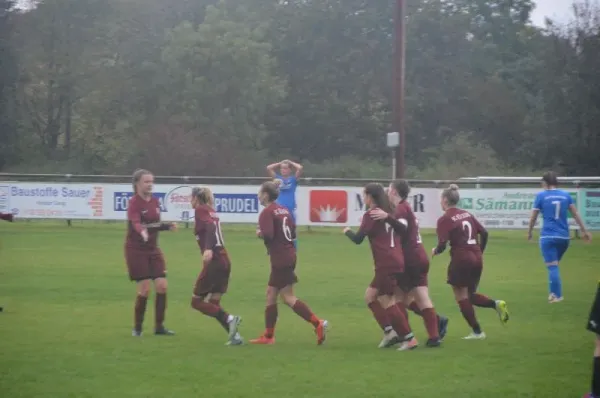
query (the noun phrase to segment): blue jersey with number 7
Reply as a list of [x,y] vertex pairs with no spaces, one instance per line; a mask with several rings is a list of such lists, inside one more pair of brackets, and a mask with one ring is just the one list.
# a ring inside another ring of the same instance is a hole
[[570,239],[568,217],[569,206],[574,203],[569,193],[562,190],[555,189],[551,189],[540,192],[536,197],[533,208],[539,210],[543,218],[543,224],[540,236],[542,238],[555,238]]

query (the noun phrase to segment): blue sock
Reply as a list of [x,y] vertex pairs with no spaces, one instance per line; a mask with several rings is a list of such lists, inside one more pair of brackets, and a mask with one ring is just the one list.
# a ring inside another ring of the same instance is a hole
[[549,280],[550,292],[554,294],[557,297],[562,297],[562,285],[560,276],[559,267],[555,265],[546,267],[548,268]]

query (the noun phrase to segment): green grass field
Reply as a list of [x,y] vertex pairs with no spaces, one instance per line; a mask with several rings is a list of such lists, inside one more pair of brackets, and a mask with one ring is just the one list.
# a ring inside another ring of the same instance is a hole
[[[58,223],[0,223],[0,304],[6,308],[0,315],[0,396],[9,398],[24,397],[219,397],[459,397],[579,397],[589,390],[594,337],[584,329],[599,275],[600,245],[574,241],[561,267],[566,301],[555,305],[547,304],[546,270],[540,262],[537,244],[526,242],[523,232],[492,232],[480,291],[493,297],[507,300],[512,317],[507,327],[502,326],[493,310],[477,309],[478,318],[489,338],[483,341],[461,341],[470,331],[453,300],[450,288],[445,284],[446,254],[431,263],[430,290],[438,311],[450,317],[449,332],[441,349],[420,348],[410,352],[376,349],[382,334],[363,301],[363,293],[372,275],[369,245],[354,246],[337,229],[300,233],[297,295],[332,324],[326,346],[316,346],[312,328],[287,308],[280,306],[276,346],[224,347],[225,334],[216,322],[189,308],[192,285],[199,270],[200,255],[190,229],[181,229],[174,233],[162,233],[160,241],[168,262],[170,288],[166,325],[178,333],[172,338],[152,336],[153,302],[149,302],[143,339],[130,337],[135,286],[127,279],[122,250],[124,224],[75,223],[72,228]],[[222,302],[226,310],[244,316],[241,332],[246,339],[256,337],[263,331],[264,292],[269,269],[264,247],[249,228],[224,226],[225,241],[234,263],[230,290]],[[427,339],[421,318],[412,315],[410,321],[422,343]],[[426,247],[433,246],[434,235],[425,233]]]

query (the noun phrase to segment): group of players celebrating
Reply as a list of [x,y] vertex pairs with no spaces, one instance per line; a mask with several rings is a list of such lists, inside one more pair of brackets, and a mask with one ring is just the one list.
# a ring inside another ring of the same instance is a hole
[[[448,318],[436,313],[428,291],[429,259],[421,241],[417,219],[407,199],[411,188],[405,179],[391,182],[387,190],[380,184],[370,183],[363,188],[363,199],[367,208],[357,233],[346,227],[342,232],[357,245],[368,238],[374,262],[374,276],[365,293],[365,301],[384,334],[379,348],[397,347],[399,351],[411,350],[419,346],[408,321],[407,308],[423,318],[428,335],[426,347],[439,347],[447,331]],[[302,166],[288,161],[268,165],[269,174],[276,179],[261,184],[258,196],[263,208],[255,235],[263,240],[270,258],[271,269],[266,296],[265,331],[261,336],[249,342],[255,344],[274,344],[278,312],[277,301],[279,297],[298,315],[313,326],[318,346],[325,342],[329,322],[316,316],[307,305],[294,295],[296,257],[295,190]],[[463,339],[482,339],[486,337],[476,317],[474,307],[495,309],[503,325],[509,321],[506,301],[491,299],[477,291],[483,269],[483,256],[488,240],[488,232],[471,213],[457,207],[460,197],[458,186],[452,184],[442,191],[440,204],[444,212],[437,222],[438,245],[431,250],[431,257],[440,256],[450,244],[450,263],[447,270],[447,283],[451,286],[460,311],[473,331]],[[146,170],[137,170],[133,176],[134,195],[128,207],[128,228],[125,246],[125,256],[131,280],[137,282],[133,336],[141,336],[146,305],[152,280],[156,290],[154,331],[156,335],[174,335],[164,326],[167,286],[165,260],[157,244],[159,231],[176,229],[176,223],[161,223],[159,201],[152,196],[153,174]],[[195,236],[202,253],[203,267],[194,287],[191,306],[205,315],[215,318],[228,334],[227,345],[242,345],[244,341],[238,330],[242,318],[224,310],[220,303],[222,295],[226,293],[231,270],[231,262],[226,251],[213,193],[206,186],[192,189],[191,204],[195,211]],[[539,213],[544,220],[540,238],[540,248],[548,269],[549,279],[549,304],[563,301],[558,265],[569,245],[568,210],[572,213],[586,241],[591,239],[568,193],[557,188],[558,180],[555,173],[549,172],[542,177],[543,191],[536,197],[528,235],[530,240]],[[585,397],[600,398],[600,286],[587,327],[596,334],[592,391]]]
[[[164,326],[167,287],[165,262],[162,252],[158,246],[158,231],[176,230],[176,223],[164,223],[160,221],[160,210],[158,200],[152,196],[153,174],[146,170],[137,170],[133,176],[134,197],[130,201],[128,208],[128,230],[125,243],[125,256],[130,279],[137,282],[137,295],[135,304],[133,336],[141,336],[143,322],[151,281],[154,282],[156,293],[155,326],[154,331],[156,335],[171,335],[175,333]],[[269,181],[262,185],[258,194],[260,202],[264,209],[260,214],[257,236],[263,240],[270,257],[271,269],[266,297],[265,330],[261,336],[249,341],[254,344],[273,344],[278,313],[277,301],[279,297],[298,315],[313,326],[319,346],[325,341],[328,322],[316,316],[307,305],[294,295],[294,284],[298,281],[295,273],[296,261],[296,229],[293,213],[286,207],[276,203],[280,190],[280,183]],[[198,187],[192,189],[191,204],[195,212],[195,224],[194,233],[202,254],[203,268],[196,281],[190,306],[202,313],[217,320],[228,334],[227,345],[241,345],[244,341],[238,330],[242,317],[229,314],[220,304],[221,296],[227,292],[231,268],[231,262],[225,247],[219,218],[215,210],[214,195],[208,187]]]
[[[367,304],[384,335],[379,348],[398,346],[401,351],[417,348],[418,344],[408,321],[407,308],[423,318],[428,335],[426,347],[439,347],[447,331],[448,317],[437,315],[428,291],[429,260],[422,243],[416,218],[407,200],[411,188],[405,180],[391,182],[387,192],[381,184],[371,183],[364,188],[363,195],[367,209],[357,232],[345,227],[344,234],[358,245],[368,236],[374,262],[374,278],[364,293]],[[294,295],[296,259],[296,227],[293,203],[284,197],[283,203],[278,203],[280,193],[286,186],[295,187],[299,170],[292,176],[289,162],[285,161],[268,167],[281,167],[283,175],[272,173],[276,179],[262,184],[257,197],[263,207],[256,232],[258,238],[263,240],[270,258],[271,269],[266,296],[265,331],[261,336],[249,342],[255,344],[273,344],[278,313],[278,297],[298,315],[313,326],[319,346],[325,341],[329,322],[316,316],[306,304]],[[128,206],[128,229],[125,245],[125,256],[130,279],[137,282],[133,335],[140,336],[152,280],[156,290],[154,331],[156,335],[174,335],[164,325],[167,289],[166,270],[163,254],[157,244],[159,231],[176,229],[176,223],[161,223],[159,201],[152,196],[154,177],[148,170],[137,170],[133,177],[134,196]],[[458,186],[452,185],[442,193],[441,204],[445,212],[437,225],[438,245],[432,250],[432,257],[441,254],[449,242],[451,260],[448,270],[448,282],[452,287],[461,312],[474,331],[464,339],[482,339],[486,336],[475,317],[474,306],[495,309],[504,324],[509,318],[506,302],[493,300],[477,292],[483,266],[482,255],[487,242],[487,232],[473,215],[456,207],[459,200]],[[227,345],[241,345],[244,341],[238,330],[242,318],[228,313],[221,305],[221,298],[227,291],[232,264],[225,247],[219,218],[215,210],[214,195],[208,187],[192,188],[191,205],[195,212],[195,236],[202,253],[203,267],[194,287],[191,306],[205,315],[215,318],[228,334]]]
[[[423,318],[428,335],[426,347],[439,347],[447,331],[448,318],[437,315],[428,291],[429,259],[423,246],[416,217],[407,201],[410,189],[406,180],[392,181],[386,192],[382,185],[373,182],[364,187],[363,196],[367,209],[357,233],[348,228],[343,229],[347,237],[358,245],[365,237],[369,238],[375,267],[374,277],[365,294],[366,301],[375,319],[383,330],[385,336],[378,347],[385,348],[400,344],[398,350],[402,351],[416,348],[418,343],[411,330],[406,309],[408,307]],[[502,324],[510,319],[506,303],[502,300],[493,300],[477,291],[483,268],[482,255],[486,245],[488,233],[473,215],[456,207],[460,198],[457,186],[453,184],[442,192],[441,203],[444,213],[437,222],[438,245],[432,250],[432,257],[441,254],[449,242],[451,247],[447,281],[452,287],[461,312],[473,331],[466,339],[482,339],[486,337],[475,316],[474,306],[496,309]]]

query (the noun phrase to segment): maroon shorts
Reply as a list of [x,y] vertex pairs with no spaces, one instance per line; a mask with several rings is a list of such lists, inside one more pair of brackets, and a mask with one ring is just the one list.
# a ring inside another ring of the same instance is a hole
[[267,285],[278,289],[282,289],[288,286],[296,284],[298,281],[297,277],[295,273],[295,264],[287,267],[272,267],[268,283]]
[[452,256],[450,264],[448,267],[447,283],[455,287],[464,287],[468,288],[470,292],[475,292],[479,284],[483,268],[482,258],[480,253],[472,252],[462,252]]
[[166,266],[163,254],[159,248],[151,251],[147,251],[131,248],[125,248],[125,257],[130,280],[135,281],[162,278],[166,277]]
[[425,261],[411,262],[407,262],[405,267],[405,271],[403,275],[403,283],[401,287],[403,291],[408,292],[417,287],[428,286],[428,282],[429,262],[426,258]]
[[378,290],[378,295],[386,295],[390,296],[394,294],[397,288],[405,283],[403,277],[403,273],[399,273],[395,271],[377,270],[376,268],[374,277],[370,284],[370,287]]
[[194,287],[193,294],[197,296],[205,296],[211,293],[218,293],[223,294],[227,292],[231,269],[230,263],[225,264],[219,261],[214,261],[204,266],[196,281]]

